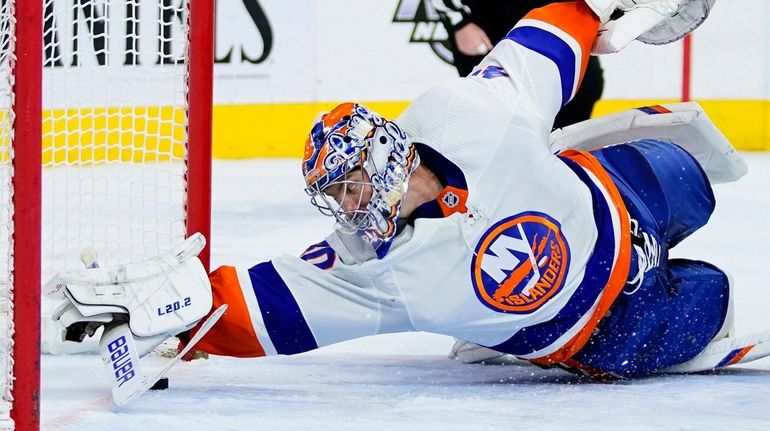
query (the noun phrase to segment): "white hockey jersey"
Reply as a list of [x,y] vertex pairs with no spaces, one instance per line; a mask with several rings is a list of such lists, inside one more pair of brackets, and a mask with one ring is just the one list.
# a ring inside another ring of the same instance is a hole
[[386,258],[357,262],[337,235],[309,248],[301,257],[282,256],[247,270],[224,268],[219,271],[235,271],[243,294],[246,332],[256,338],[255,349],[258,354],[291,354],[363,336],[404,331],[423,331],[446,334],[541,363],[560,362],[572,356],[586,341],[627,280],[630,263],[630,244],[627,212],[613,183],[593,156],[575,151],[553,155],[549,150],[549,133],[556,113],[575,93],[598,27],[598,20],[582,2],[567,2],[536,9],[516,25],[475,70],[471,76],[433,87],[418,97],[396,121],[415,141],[422,160],[447,185],[437,202],[426,204],[423,213],[398,235]]

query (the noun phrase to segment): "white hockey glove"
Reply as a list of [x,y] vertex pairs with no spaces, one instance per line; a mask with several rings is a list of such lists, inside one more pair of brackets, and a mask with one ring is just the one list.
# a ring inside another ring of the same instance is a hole
[[[592,51],[595,54],[605,54],[617,52],[626,46],[635,39],[648,44],[667,44],[680,39],[697,28],[708,16],[716,0],[585,0],[588,5],[600,18],[602,25]],[[616,19],[611,18],[616,10],[624,13]]]
[[205,245],[205,238],[199,234],[195,234],[167,253],[146,261],[105,268],[92,268],[58,273],[46,285],[49,297],[66,301],[52,315],[53,320],[59,322],[65,331],[63,335],[70,341],[80,341],[86,334],[91,335],[98,327],[105,324],[126,322],[139,345],[141,357],[167,338],[190,328],[210,311],[212,304],[211,286],[206,272],[197,256]]

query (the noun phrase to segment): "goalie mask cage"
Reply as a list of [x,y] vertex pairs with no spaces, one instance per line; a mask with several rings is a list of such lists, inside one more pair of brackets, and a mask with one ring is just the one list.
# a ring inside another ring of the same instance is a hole
[[[99,252],[98,262],[104,266],[153,257],[197,230],[209,237],[210,214],[211,126],[214,0],[2,0],[0,4],[0,265],[0,368],[1,376],[0,429],[35,430],[39,428],[41,321],[43,350],[55,353],[66,350],[57,341],[58,331],[47,323],[55,305],[41,298],[41,284],[59,270],[83,267],[78,255],[83,248],[92,247]],[[200,257],[208,267],[208,249]]]

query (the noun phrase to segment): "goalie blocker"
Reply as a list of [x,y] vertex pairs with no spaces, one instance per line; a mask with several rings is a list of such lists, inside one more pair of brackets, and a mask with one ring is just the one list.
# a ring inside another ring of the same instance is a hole
[[[82,341],[86,335],[92,335],[103,325],[105,329],[100,341],[100,350],[111,386],[115,403],[122,404],[150,388],[183,354],[178,355],[155,377],[147,378],[140,368],[139,359],[168,338],[193,327],[211,311],[213,299],[208,275],[197,256],[205,245],[205,237],[196,233],[171,251],[150,260],[105,268],[92,267],[85,269],[58,273],[46,286],[49,297],[65,301],[52,315],[53,320],[61,324],[61,337],[69,341]],[[189,342],[184,354],[204,335],[225,310],[225,306],[216,311],[197,332],[197,337]]]

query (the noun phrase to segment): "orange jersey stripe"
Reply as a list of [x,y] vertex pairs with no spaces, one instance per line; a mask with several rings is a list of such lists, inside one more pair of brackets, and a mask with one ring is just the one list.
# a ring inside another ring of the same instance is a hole
[[[228,304],[228,309],[222,317],[194,348],[213,354],[238,357],[256,357],[265,356],[265,352],[256,335],[237,275],[235,268],[228,266],[222,266],[208,275],[212,285],[213,301],[213,311],[223,304]],[[192,336],[198,328],[194,327],[191,331]]]
[[582,0],[573,2],[555,3],[532,10],[523,19],[533,19],[545,22],[559,28],[564,31],[575,39],[581,47],[582,55],[582,60],[580,68],[580,77],[578,81],[579,85],[585,72],[592,47],[597,36],[600,22],[599,19],[591,9]]
[[613,205],[617,208],[620,220],[620,248],[617,259],[612,269],[609,280],[603,291],[597,307],[591,317],[586,324],[574,337],[553,353],[544,357],[530,360],[534,363],[544,365],[564,362],[570,358],[582,348],[593,333],[600,320],[606,313],[623,288],[627,280],[630,268],[631,250],[630,222],[627,210],[619,192],[609,176],[596,158],[589,153],[576,150],[569,150],[559,154],[574,161],[596,176],[609,194]]

